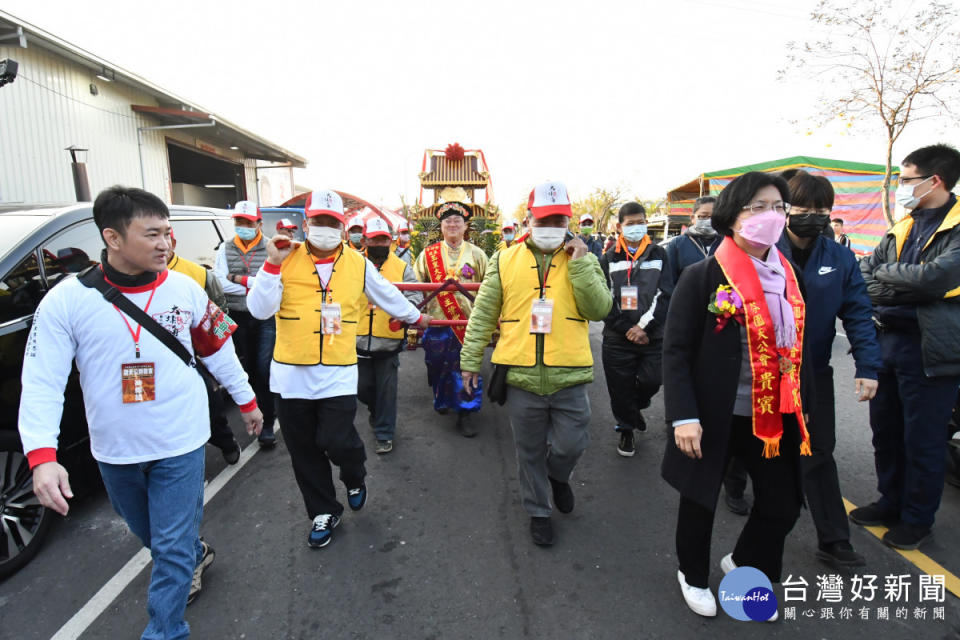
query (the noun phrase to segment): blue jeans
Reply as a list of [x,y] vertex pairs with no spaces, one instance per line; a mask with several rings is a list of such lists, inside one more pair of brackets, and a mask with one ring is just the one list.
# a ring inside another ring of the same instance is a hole
[[100,462],[99,467],[113,507],[127,523],[131,530],[151,552],[153,564],[146,605],[151,620],[142,634],[142,640],[189,638],[189,626],[183,618],[194,570],[202,558],[202,547],[198,538],[203,506],[204,452],[203,446],[187,454],[143,463],[118,465]]

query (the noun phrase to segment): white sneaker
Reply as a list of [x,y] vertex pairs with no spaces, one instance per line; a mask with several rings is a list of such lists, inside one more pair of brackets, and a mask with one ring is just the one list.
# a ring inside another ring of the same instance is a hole
[[693,612],[705,617],[715,617],[717,614],[717,605],[716,600],[709,588],[701,588],[693,587],[687,584],[683,572],[678,570],[677,577],[681,588],[682,594],[687,605]]
[[720,566],[724,574],[725,575],[738,567],[732,559],[732,551],[721,559]]

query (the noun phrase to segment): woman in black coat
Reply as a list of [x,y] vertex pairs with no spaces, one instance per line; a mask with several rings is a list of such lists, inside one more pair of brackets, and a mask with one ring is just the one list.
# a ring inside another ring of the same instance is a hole
[[798,456],[811,450],[802,407],[809,404],[809,367],[803,367],[803,322],[805,311],[798,278],[788,260],[780,255],[775,246],[787,218],[789,190],[782,178],[753,171],[737,178],[721,192],[712,217],[712,225],[726,237],[715,255],[685,269],[675,289],[667,317],[663,352],[665,415],[674,437],[668,440],[662,468],[663,478],[681,493],[676,536],[680,586],[689,608],[703,616],[716,616],[716,602],[708,586],[710,545],[714,512],[727,461],[733,454],[742,460],[751,476],[755,490],[754,506],[735,547],[720,563],[725,574],[737,566],[751,566],[763,571],[773,583],[780,580],[784,540],[798,517],[802,502]]

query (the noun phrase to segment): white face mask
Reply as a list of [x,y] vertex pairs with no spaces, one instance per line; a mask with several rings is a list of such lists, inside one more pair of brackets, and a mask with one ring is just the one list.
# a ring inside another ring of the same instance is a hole
[[716,233],[712,226],[712,222],[710,218],[705,218],[703,219],[697,219],[694,223],[693,227],[698,233],[706,235],[713,235]]
[[558,227],[543,227],[533,226],[531,229],[531,238],[534,244],[543,251],[553,251],[560,247],[563,243],[567,230],[566,228]]
[[622,232],[625,239],[629,242],[633,242],[637,243],[641,241],[646,234],[647,230],[647,224],[634,224],[630,225],[624,226]]
[[902,184],[896,189],[895,196],[896,203],[902,206],[906,209],[913,209],[917,207],[921,199],[932,192],[932,188],[925,193],[919,196],[914,196],[915,188],[934,177],[931,176],[915,185],[907,184]]
[[322,226],[309,226],[308,231],[308,241],[315,247],[323,251],[327,251],[333,249],[338,245],[342,243],[342,232],[339,228],[335,228]]

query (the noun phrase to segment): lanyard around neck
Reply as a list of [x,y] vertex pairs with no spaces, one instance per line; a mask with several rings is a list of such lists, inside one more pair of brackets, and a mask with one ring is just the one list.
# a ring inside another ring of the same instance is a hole
[[[143,326],[138,323],[136,327],[136,331],[134,331],[126,317],[115,304],[113,305],[115,310],[116,310],[123,320],[134,342],[135,350],[135,356],[138,360],[140,357],[140,338],[142,327]],[[151,289],[150,295],[144,309],[144,313],[148,313],[149,308],[159,283],[160,278],[158,277]]]

